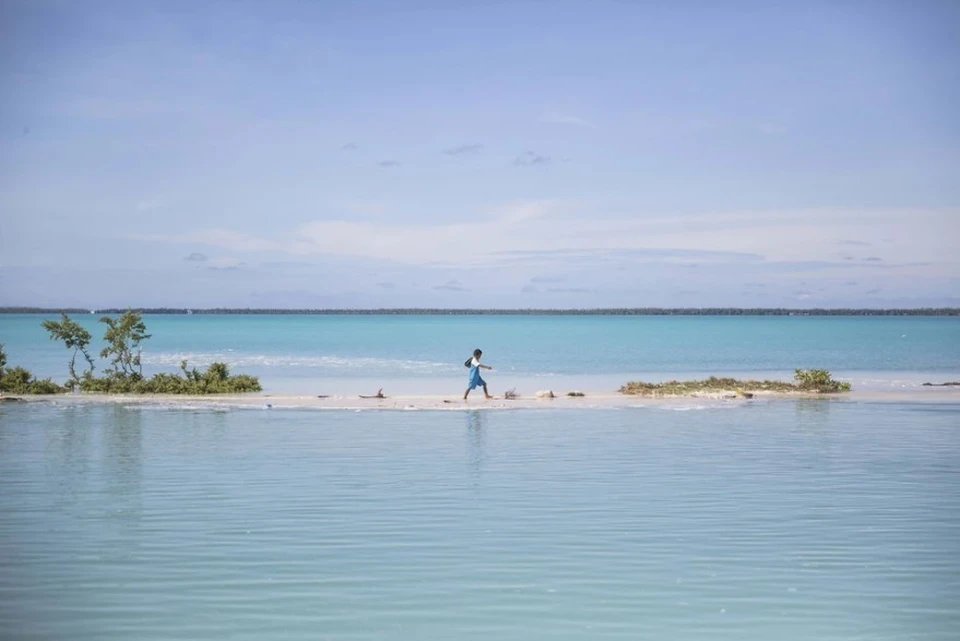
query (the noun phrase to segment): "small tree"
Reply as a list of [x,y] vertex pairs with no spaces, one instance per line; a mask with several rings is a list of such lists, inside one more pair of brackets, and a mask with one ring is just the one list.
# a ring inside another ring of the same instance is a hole
[[108,344],[100,353],[101,358],[109,358],[112,368],[109,373],[120,376],[142,378],[141,353],[142,353],[141,342],[152,337],[146,333],[146,329],[140,313],[128,309],[117,318],[103,317],[98,319],[109,327],[104,334],[104,341]]
[[824,369],[812,369],[808,370],[800,369],[795,369],[795,378],[798,387],[802,390],[823,393],[845,392],[851,389],[850,382],[834,380],[830,372]]
[[2,382],[4,374],[4,369],[6,365],[7,359],[4,349],[4,345],[0,342],[0,386],[2,386]]
[[43,328],[47,330],[51,340],[62,341],[68,349],[74,349],[69,364],[69,370],[72,383],[80,380],[75,370],[75,361],[78,352],[82,354],[88,364],[89,368],[85,374],[92,374],[95,367],[94,361],[87,349],[91,339],[91,333],[71,319],[62,312],[60,321],[47,320],[42,323]]

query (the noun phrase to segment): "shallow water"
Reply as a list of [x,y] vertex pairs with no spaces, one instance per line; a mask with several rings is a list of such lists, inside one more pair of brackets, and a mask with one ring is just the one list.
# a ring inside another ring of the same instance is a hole
[[960,631],[960,404],[879,403],[807,399],[679,412],[662,407],[623,410],[466,412],[198,411],[110,405],[0,404],[0,628],[8,639],[384,639],[668,638],[673,639],[955,639]]
[[[394,393],[440,393],[463,386],[467,375],[462,362],[477,346],[484,350],[484,361],[496,367],[486,376],[495,389],[524,388],[544,384],[594,390],[616,389],[629,379],[656,380],[686,376],[730,375],[791,377],[795,368],[826,368],[857,386],[885,387],[960,379],[960,317],[795,317],[773,316],[740,317],[652,316],[437,316],[157,315],[144,318],[152,337],[145,344],[145,372],[176,371],[182,359],[200,367],[220,359],[236,370],[260,376],[267,392],[370,393],[383,386]],[[67,378],[68,350],[50,341],[39,323],[56,315],[0,315],[0,342],[5,344],[10,363],[23,365],[41,377]],[[74,316],[94,334],[93,351],[99,351],[103,326],[90,314]]]

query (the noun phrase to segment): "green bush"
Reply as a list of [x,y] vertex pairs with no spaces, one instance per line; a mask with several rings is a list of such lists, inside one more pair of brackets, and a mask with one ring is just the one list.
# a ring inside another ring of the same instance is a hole
[[660,396],[683,396],[703,392],[732,392],[742,394],[746,392],[778,392],[782,393],[797,392],[833,393],[850,391],[851,387],[847,382],[835,381],[827,370],[819,369],[808,370],[796,369],[794,382],[763,380],[740,380],[728,377],[722,378],[712,376],[704,380],[684,381],[671,381],[656,383],[637,381],[628,382],[619,389],[620,393],[631,395]]
[[117,394],[178,394],[195,395],[241,393],[262,391],[258,377],[243,374],[230,376],[227,364],[219,362],[212,363],[204,372],[188,368],[185,360],[181,364],[182,374],[159,373],[149,378],[144,378],[135,373],[126,375],[115,371],[107,376],[97,378],[86,374],[80,381],[80,389],[85,392],[93,392]]
[[15,394],[56,394],[64,391],[63,387],[55,383],[50,379],[36,379],[31,372],[20,366],[3,370],[0,379],[0,391]]
[[850,391],[850,384],[846,382],[837,381],[833,379],[829,371],[824,369],[812,369],[808,370],[800,369],[796,369],[794,378],[799,389],[805,391],[812,391],[822,393],[828,393]]

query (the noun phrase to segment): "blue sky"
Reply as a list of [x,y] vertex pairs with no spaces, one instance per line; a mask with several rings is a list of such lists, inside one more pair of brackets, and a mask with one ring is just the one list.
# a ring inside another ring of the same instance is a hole
[[892,306],[960,305],[960,3],[952,2],[435,2],[2,2],[0,12],[0,305],[313,307]]

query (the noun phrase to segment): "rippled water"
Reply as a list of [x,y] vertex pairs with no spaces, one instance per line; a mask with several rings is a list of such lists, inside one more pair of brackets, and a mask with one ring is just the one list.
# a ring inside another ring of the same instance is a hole
[[0,404],[0,627],[4,639],[584,639],[955,639],[960,630],[960,405],[801,400],[679,412],[656,408],[581,411],[375,412],[234,410],[217,412],[67,404]]

